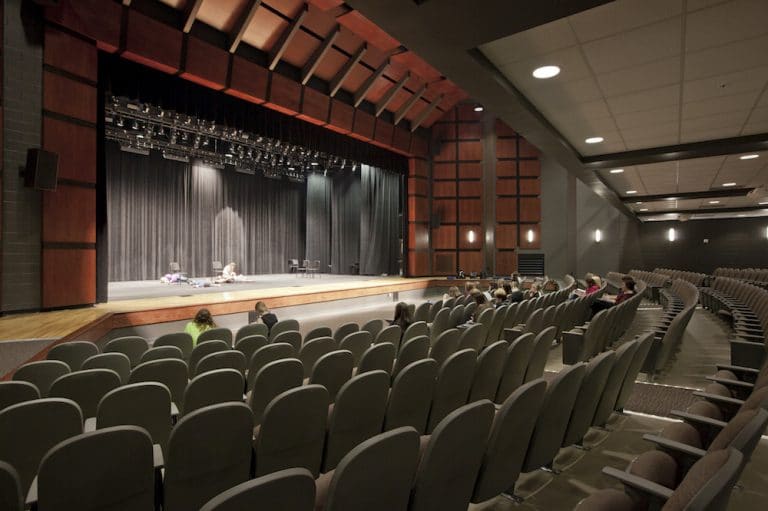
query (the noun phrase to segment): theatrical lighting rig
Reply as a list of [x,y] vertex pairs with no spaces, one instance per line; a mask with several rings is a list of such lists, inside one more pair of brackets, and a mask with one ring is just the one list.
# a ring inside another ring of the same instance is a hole
[[158,150],[166,159],[185,162],[200,160],[203,164],[222,169],[230,166],[240,173],[253,174],[259,172],[266,177],[276,179],[285,179],[299,183],[304,182],[310,173],[320,173],[331,176],[345,172],[355,172],[359,166],[357,162],[304,147],[226,126],[213,122],[122,97],[110,96],[106,100],[105,115],[105,138],[119,143],[123,151],[146,155],[152,150]]

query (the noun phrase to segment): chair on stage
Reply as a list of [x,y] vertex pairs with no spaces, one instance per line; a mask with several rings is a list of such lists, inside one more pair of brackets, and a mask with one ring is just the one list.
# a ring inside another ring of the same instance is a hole
[[305,261],[306,271],[307,274],[312,276],[314,279],[314,275],[319,273],[320,265],[320,261],[318,260],[314,260],[316,261]]
[[213,276],[214,278],[218,277],[222,277],[221,276],[223,272],[223,266],[221,262],[222,261],[212,261],[212,266]]
[[[187,273],[181,269],[180,263],[173,261],[169,263],[169,273],[173,275],[173,274],[177,274],[182,277],[186,277]],[[175,283],[181,284],[182,280],[179,278]]]
[[296,267],[296,272],[298,277],[299,272],[300,273],[304,273],[306,276],[308,268],[310,265],[310,261],[306,259],[304,260],[303,260],[302,264]]
[[288,259],[288,267],[289,273],[298,273],[299,263],[298,264],[298,259]]

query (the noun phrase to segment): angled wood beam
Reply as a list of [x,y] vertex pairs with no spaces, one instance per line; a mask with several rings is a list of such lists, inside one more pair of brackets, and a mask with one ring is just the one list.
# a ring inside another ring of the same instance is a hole
[[403,88],[405,84],[410,78],[410,72],[407,72],[397,83],[390,88],[376,105],[375,112],[376,117],[379,117],[397,93]]
[[337,24],[330,34],[325,39],[313,54],[305,65],[302,71],[302,78],[301,82],[305,86],[313,75],[318,65],[330,49],[340,32],[340,26]]
[[415,131],[437,107],[444,97],[442,93],[430,103],[414,120],[411,127],[411,132]]
[[400,108],[395,115],[394,122],[395,125],[400,124],[399,123],[422,96],[426,90],[426,83],[408,99]]
[[230,36],[229,49],[229,53],[235,53],[249,25],[262,1],[260,0],[248,0],[248,3],[243,13],[234,28]]
[[383,62],[355,93],[354,98],[354,106],[357,108],[373,86],[376,80],[382,76],[389,64],[389,58]]
[[330,97],[334,97],[350,74],[354,67],[354,66],[358,64],[367,51],[367,43],[364,43],[353,56],[345,64],[333,78],[330,85]]
[[[190,4],[185,13],[185,21],[183,27],[183,33],[189,33],[196,19],[199,10],[204,0],[193,0]],[[127,1],[130,3],[130,0],[124,0]]]
[[308,10],[308,5],[306,3],[297,17],[293,21],[289,27],[283,33],[273,49],[270,53],[268,70],[274,70],[288,46],[300,28],[304,18],[307,14]]

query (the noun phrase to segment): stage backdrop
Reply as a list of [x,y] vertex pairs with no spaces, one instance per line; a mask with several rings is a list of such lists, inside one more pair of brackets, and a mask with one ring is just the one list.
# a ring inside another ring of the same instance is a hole
[[338,273],[349,273],[351,265],[358,263],[362,274],[398,274],[398,210],[400,174],[364,165],[358,172],[335,178],[311,175],[306,185],[277,180],[199,165],[167,160],[154,150],[148,157],[121,151],[116,143],[108,142],[106,148],[109,263],[109,281],[154,280],[167,273],[170,261],[177,261],[190,277],[212,276],[211,261],[236,262],[242,274],[286,273],[288,258],[321,260],[320,271]]

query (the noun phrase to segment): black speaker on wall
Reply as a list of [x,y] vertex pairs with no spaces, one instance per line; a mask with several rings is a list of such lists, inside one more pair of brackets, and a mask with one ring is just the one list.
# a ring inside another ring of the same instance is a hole
[[47,151],[40,149],[28,149],[26,166],[24,176],[24,182],[25,186],[34,188],[40,190],[55,191],[57,186],[58,166],[58,153]]

